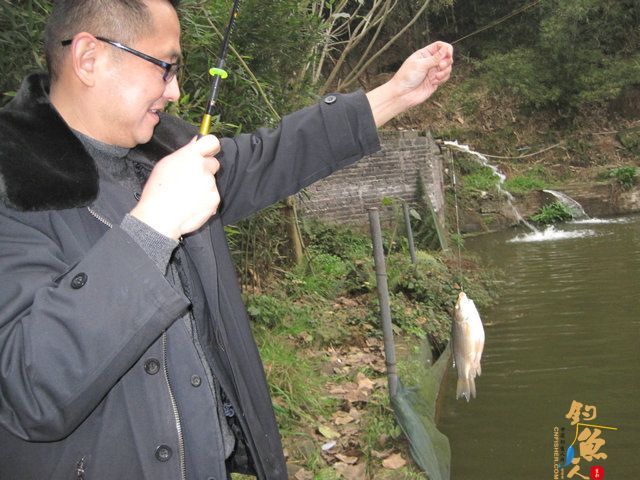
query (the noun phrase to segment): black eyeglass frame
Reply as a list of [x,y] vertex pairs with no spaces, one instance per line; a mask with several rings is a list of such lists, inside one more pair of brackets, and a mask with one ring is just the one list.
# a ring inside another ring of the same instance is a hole
[[[99,36],[94,36],[98,40],[107,43],[117,48],[132,54],[164,69],[163,80],[168,83],[176,76],[182,65],[179,62],[173,63],[166,62],[153,57],[118,42]],[[67,46],[71,44],[73,40],[71,39],[61,41],[62,46]]]

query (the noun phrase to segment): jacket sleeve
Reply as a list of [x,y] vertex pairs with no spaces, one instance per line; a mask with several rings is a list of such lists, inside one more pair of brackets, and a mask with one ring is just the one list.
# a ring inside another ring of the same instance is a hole
[[256,133],[241,135],[231,139],[221,139],[221,154],[217,155],[222,167],[216,176],[221,197],[220,214],[224,225],[231,224],[298,191],[316,181],[380,149],[378,136],[368,100],[362,90],[348,95],[333,94],[326,97],[316,105],[301,110],[285,117],[276,129],[259,129]]
[[54,441],[66,437],[96,407],[109,391],[171,322],[187,309],[188,301],[168,284],[156,266],[128,234],[118,227],[111,229],[80,259],[67,260],[50,230],[20,220],[21,215],[47,215],[24,213],[14,214],[0,209],[0,426],[27,441]]

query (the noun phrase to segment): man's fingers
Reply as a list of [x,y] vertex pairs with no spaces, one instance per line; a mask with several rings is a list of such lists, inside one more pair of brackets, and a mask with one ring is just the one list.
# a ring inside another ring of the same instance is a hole
[[213,175],[215,175],[219,169],[220,168],[220,164],[218,160],[213,157],[206,157],[205,156],[203,165],[205,169]]
[[431,44],[426,47],[430,53],[434,54],[439,51],[442,58],[451,58],[453,55],[453,46],[445,42],[438,41]]
[[434,54],[430,54],[425,48],[415,53],[415,66],[420,66],[420,69],[424,69],[425,72],[433,68],[439,68],[440,63],[443,61],[439,52],[437,52]]
[[439,72],[436,74],[435,81],[438,85],[440,85],[446,82],[450,77],[450,75],[451,71],[447,72]]
[[428,69],[435,68],[439,70],[445,70],[451,66],[453,62],[453,49],[451,45],[443,42],[435,42],[415,52],[414,55],[423,66],[423,67]]
[[443,42],[438,41],[431,44],[417,51],[420,56],[424,58],[429,57],[434,57],[438,59],[440,64],[442,64],[446,62],[451,63],[453,62],[453,48],[450,44]]
[[217,137],[213,135],[207,135],[196,140],[194,146],[197,153],[204,157],[212,156],[219,152],[220,148],[220,143]]

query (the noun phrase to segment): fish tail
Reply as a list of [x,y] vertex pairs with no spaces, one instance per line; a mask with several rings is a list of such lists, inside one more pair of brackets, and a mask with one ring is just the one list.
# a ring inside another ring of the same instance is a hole
[[[463,377],[459,377],[457,383],[456,395],[456,399],[463,397],[469,402],[470,398],[470,391],[469,380]],[[475,392],[475,386],[474,389]]]
[[476,390],[474,377],[470,377],[468,381],[469,385],[470,392],[473,398],[476,398]]

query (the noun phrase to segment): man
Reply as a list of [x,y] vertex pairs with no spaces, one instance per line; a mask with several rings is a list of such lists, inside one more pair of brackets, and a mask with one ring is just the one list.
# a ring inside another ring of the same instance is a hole
[[225,479],[230,471],[250,472],[262,479],[285,479],[286,469],[265,378],[243,306],[222,228],[379,149],[375,127],[430,96],[450,75],[452,47],[439,41],[411,55],[391,81],[367,94],[329,95],[318,104],[285,117],[278,128],[221,140],[209,135],[195,142],[195,128],[162,113],[167,103],[179,99],[179,89],[175,75],[180,54],[180,29],[174,0],[61,0],[56,2],[44,36],[49,75],[27,76],[15,99],[0,113],[0,439],[0,476],[3,480],[80,479]]

